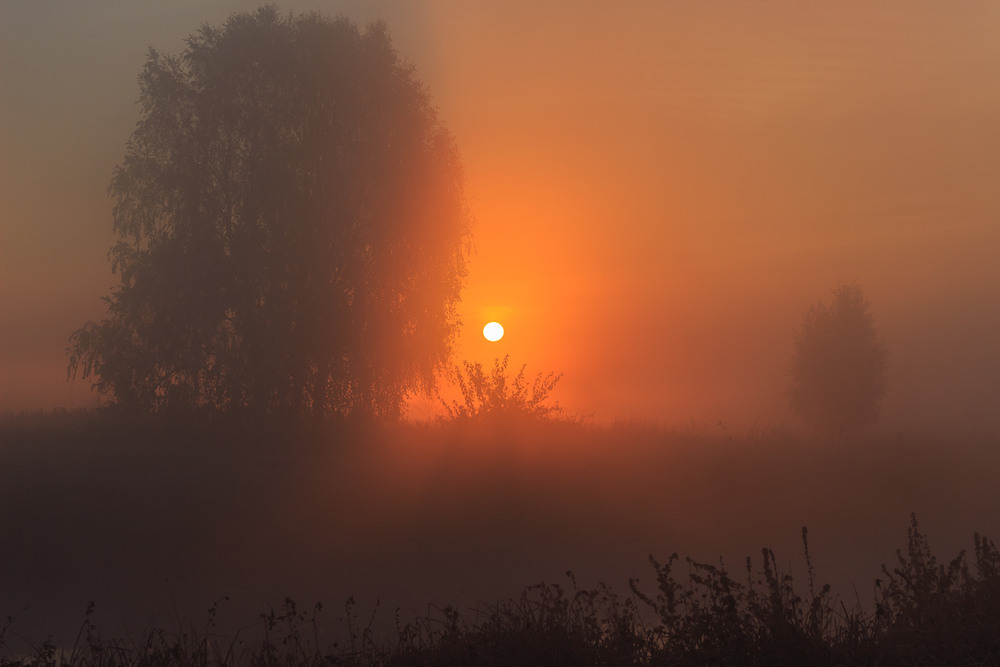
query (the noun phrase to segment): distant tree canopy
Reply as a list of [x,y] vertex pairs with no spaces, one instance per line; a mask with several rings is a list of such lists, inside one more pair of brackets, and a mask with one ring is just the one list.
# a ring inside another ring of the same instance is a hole
[[149,412],[179,409],[204,409],[268,415],[340,414],[397,415],[409,391],[432,388],[436,370],[449,359],[469,242],[469,219],[462,192],[462,171],[454,140],[438,118],[413,68],[399,59],[383,24],[373,24],[363,31],[347,19],[310,15],[282,18],[268,5],[254,12],[234,15],[221,27],[205,26],[190,36],[181,56],[162,55],[151,49],[139,77],[141,117],[111,182],[114,230],[120,238],[109,254],[121,284],[107,298],[107,319],[82,326],[70,338],[70,374],[95,377],[98,391],[123,407]]
[[835,437],[849,435],[878,420],[880,403],[886,391],[887,349],[879,336],[860,284],[840,284],[835,290],[831,303],[820,302],[810,307],[795,338],[794,353],[790,369],[791,385],[789,390],[790,406],[794,413],[810,425],[827,430]]

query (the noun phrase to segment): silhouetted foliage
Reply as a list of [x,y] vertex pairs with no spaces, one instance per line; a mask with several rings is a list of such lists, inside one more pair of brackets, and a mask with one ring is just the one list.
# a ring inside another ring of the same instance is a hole
[[[0,624],[0,667],[122,665],[377,665],[897,665],[996,665],[1000,659],[1000,555],[993,541],[975,534],[975,571],[970,571],[963,551],[946,567],[937,564],[914,517],[909,532],[907,555],[899,552],[899,566],[890,573],[883,565],[887,583],[876,581],[876,609],[850,608],[832,596],[828,585],[815,592],[805,528],[802,532],[809,578],[808,599],[799,595],[792,575],[779,571],[774,554],[765,547],[760,571],[747,558],[745,580],[734,580],[721,562],[717,566],[688,558],[687,580],[674,574],[675,553],[664,565],[649,557],[657,577],[657,593],[645,593],[637,580],[629,580],[632,595],[624,598],[602,582],[590,589],[578,587],[572,572],[567,572],[573,590],[545,582],[526,588],[520,596],[463,612],[449,604],[403,624],[397,609],[395,637],[376,638],[373,612],[366,627],[351,596],[344,606],[342,642],[327,643],[321,602],[303,611],[289,598],[278,608],[259,615],[259,624],[242,628],[243,636],[226,637],[215,629],[220,600],[210,606],[204,626],[172,631],[152,626],[137,636],[106,639],[93,621],[94,605],[90,604],[74,645],[60,650],[49,638],[35,645],[12,631],[13,617]],[[7,641],[8,634],[30,650],[17,652]],[[654,611],[655,619],[648,619],[640,604]]]
[[895,647],[902,664],[999,664],[1000,654],[1000,552],[989,538],[974,533],[974,569],[970,570],[966,551],[962,551],[946,565],[939,565],[931,550],[926,535],[920,532],[916,516],[911,515],[906,554],[897,549],[898,566],[891,569],[882,565],[884,578],[876,581],[877,600],[876,619],[883,639]]
[[804,317],[800,331],[796,335],[794,353],[790,369],[791,381],[789,392],[791,410],[808,424],[828,430],[836,437],[848,435],[867,425],[875,423],[879,415],[880,402],[886,391],[887,349],[878,334],[867,301],[859,284],[839,284],[834,291],[831,303],[820,302],[810,307]]
[[453,365],[449,375],[462,394],[462,401],[454,400],[450,402],[440,399],[450,419],[482,418],[487,417],[545,419],[561,411],[559,403],[548,404],[549,395],[562,376],[553,372],[546,374],[538,373],[529,387],[525,375],[526,365],[522,365],[517,374],[511,377],[507,373],[510,357],[506,354],[503,359],[495,358],[493,370],[487,372],[481,363],[463,362],[461,367]]
[[746,584],[732,578],[722,563],[714,565],[686,559],[690,569],[686,585],[673,574],[676,553],[664,565],[649,557],[658,578],[655,597],[641,591],[636,581],[629,582],[633,594],[656,612],[662,624],[655,629],[660,642],[653,654],[652,664],[793,664],[802,665],[825,664],[995,664],[1000,657],[1000,640],[996,632],[1000,618],[1000,599],[997,594],[1000,554],[991,540],[974,535],[976,572],[969,571],[964,550],[946,567],[938,565],[912,515],[906,555],[897,551],[899,566],[891,571],[882,566],[887,581],[876,580],[875,611],[848,607],[834,597],[827,584],[816,592],[805,527],[802,536],[809,582],[806,600],[797,592],[792,575],[779,573],[773,552],[763,548],[763,570],[755,574],[749,557],[746,562]]
[[70,373],[96,377],[95,388],[118,405],[144,413],[177,410],[204,410],[290,416],[336,414],[397,415],[408,392],[433,389],[435,372],[448,358],[457,323],[454,307],[464,278],[469,226],[457,149],[410,65],[397,57],[384,24],[376,23],[362,31],[346,18],[329,19],[315,14],[281,18],[273,6],[232,16],[222,27],[205,26],[190,36],[181,56],[162,55],[151,49],[139,78],[141,117],[110,183],[118,241],[109,254],[122,283],[107,298],[107,319],[81,327],[70,337]]

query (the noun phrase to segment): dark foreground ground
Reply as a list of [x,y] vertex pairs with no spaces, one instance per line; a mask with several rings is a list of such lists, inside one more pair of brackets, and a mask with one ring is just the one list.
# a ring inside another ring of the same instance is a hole
[[[476,605],[521,596],[526,586],[543,581],[573,590],[568,569],[583,590],[604,582],[614,594],[629,596],[629,579],[653,595],[658,577],[647,556],[665,564],[673,552],[682,554],[673,574],[686,579],[691,569],[682,556],[728,568],[734,579],[746,582],[746,556],[760,569],[762,546],[775,551],[775,566],[808,587],[800,530],[806,525],[817,588],[827,581],[847,608],[874,610],[881,564],[896,565],[896,549],[906,551],[911,512],[943,565],[973,543],[973,533],[1000,536],[1000,443],[990,439],[925,441],[901,436],[844,443],[799,440],[773,433],[742,438],[630,426],[594,428],[571,424],[405,427],[373,430],[343,427],[306,438],[280,433],[131,428],[103,424],[86,415],[39,415],[6,421],[0,431],[0,618],[13,617],[4,639],[7,654],[29,651],[47,637],[59,648],[75,643],[89,603],[95,603],[91,619],[105,636],[140,637],[151,628],[204,627],[215,604],[215,632],[225,636],[262,630],[261,612],[281,611],[287,597],[306,610],[321,601],[331,634],[345,630],[348,617],[376,637],[391,638],[399,625],[427,615],[447,621],[447,605],[468,616]],[[657,610],[638,604],[647,621],[657,621]]]

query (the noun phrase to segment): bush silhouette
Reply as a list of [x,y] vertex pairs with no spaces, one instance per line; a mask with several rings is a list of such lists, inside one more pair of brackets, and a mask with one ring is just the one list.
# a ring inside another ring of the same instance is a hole
[[439,399],[451,420],[493,418],[508,418],[546,419],[560,413],[562,409],[557,402],[549,403],[549,395],[562,376],[552,372],[545,374],[539,373],[529,385],[525,374],[526,364],[522,366],[514,376],[509,376],[507,371],[511,356],[505,355],[503,359],[495,358],[493,368],[487,372],[481,363],[462,362],[462,366],[452,366],[448,377],[458,388],[462,396],[461,401]]

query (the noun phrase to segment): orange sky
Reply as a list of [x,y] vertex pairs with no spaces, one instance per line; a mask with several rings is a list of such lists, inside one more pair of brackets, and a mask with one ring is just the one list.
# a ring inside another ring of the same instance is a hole
[[[885,422],[892,428],[997,426],[1000,400],[1000,187],[1000,8],[993,3],[788,3],[602,2],[281,2],[281,10],[342,12],[362,22],[384,17],[400,52],[414,62],[462,150],[477,233],[464,302],[460,357],[485,362],[506,353],[530,371],[563,372],[556,396],[573,414],[591,414],[600,421],[634,416],[669,423],[732,424],[734,429],[792,423],[784,403],[784,375],[795,327],[808,304],[828,295],[839,280],[861,280],[890,350],[891,372]],[[11,2],[0,5],[0,408],[16,409],[85,404],[92,400],[82,383],[65,383],[65,338],[85,320],[102,316],[101,297],[114,282],[105,257],[112,240],[106,187],[135,119],[136,83],[146,45],[177,53],[191,31],[256,2],[142,4],[102,0],[89,4]],[[497,345],[481,339],[481,326],[500,319],[508,335]]]

